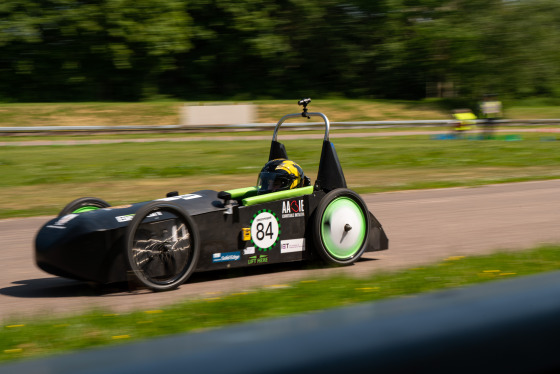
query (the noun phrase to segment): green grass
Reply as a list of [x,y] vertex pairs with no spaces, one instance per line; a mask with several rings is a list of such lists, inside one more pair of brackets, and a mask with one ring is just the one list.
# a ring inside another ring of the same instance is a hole
[[543,119],[545,118],[560,119],[560,99],[556,98],[532,98],[534,99],[514,100],[504,102],[505,115],[507,118],[532,119]]
[[131,125],[135,124],[144,125],[178,125],[179,109],[182,103],[175,101],[163,102],[121,103],[106,102],[78,103],[0,103],[0,126],[10,127],[17,126],[92,126],[96,125],[109,126]]
[[[217,102],[184,102],[169,100],[127,103],[123,102],[46,103],[0,103],[0,127],[29,126],[71,126],[172,125],[180,124],[180,108],[185,104],[203,105]],[[314,99],[310,107],[312,111],[318,111],[326,113],[331,121],[403,120],[440,119],[451,119],[450,112],[454,107],[449,101],[433,99],[420,101],[386,100]],[[560,99],[541,99],[511,100],[504,100],[505,118],[522,119],[560,118]],[[257,105],[257,122],[266,123],[274,123],[285,114],[300,111],[295,100],[256,100],[240,102],[223,102],[228,103],[252,103]],[[455,106],[466,107],[464,103],[456,103]],[[470,108],[476,112],[476,107]]]
[[[0,159],[3,177],[0,181],[0,187],[25,186],[47,184],[88,182],[94,180],[146,179],[214,175],[244,174],[249,169],[255,170],[255,178],[260,168],[266,161],[269,148],[269,141],[229,142],[197,142],[175,143],[160,142],[140,144],[132,143],[70,146],[4,147]],[[535,166],[560,166],[560,152],[556,152],[557,144],[553,142],[542,142],[534,138],[516,142],[494,141],[436,141],[418,137],[402,137],[386,139],[368,138],[336,139],[335,144],[345,170],[442,169],[465,169],[483,166],[492,167],[521,168]],[[286,142],[290,157],[310,171],[317,170],[320,148],[320,140],[293,140]]]
[[311,279],[240,293],[214,295],[210,298],[184,301],[158,310],[143,310],[120,314],[99,310],[73,316],[62,317],[40,316],[33,318],[11,318],[3,321],[0,330],[0,361],[4,361],[55,354],[61,352],[119,343],[185,332],[195,332],[247,321],[278,317],[365,302],[416,294],[434,290],[472,285],[478,283],[560,269],[560,246],[545,246],[528,251],[502,252],[486,256],[474,257],[453,256],[437,264],[397,272],[376,274],[363,278],[356,278],[340,276],[328,278]]
[[[90,103],[0,103],[0,126],[8,127],[19,126],[76,126],[81,125],[86,126],[155,125],[176,125],[180,123],[180,107],[185,104],[203,105],[216,103],[203,102],[155,101],[153,102],[125,103],[98,102]],[[418,101],[358,100],[338,99],[340,100],[313,100],[311,111],[321,111],[326,113],[332,121],[352,121],[394,119],[445,119],[449,118],[448,110],[444,109],[437,103]],[[276,123],[284,114],[299,112],[296,100],[274,100],[258,101],[224,102],[225,104],[240,103],[252,103],[257,105],[257,122],[264,123]]]
[[[72,199],[83,196],[95,195],[108,201],[113,205],[154,199],[174,190],[187,193],[203,189],[225,190],[253,185],[262,166],[266,162],[270,144],[268,140],[219,142],[208,141],[101,144],[68,146],[2,147],[0,157],[0,218],[46,214],[55,214]],[[493,183],[560,178],[560,155],[556,142],[542,142],[539,134],[524,134],[522,141],[489,140],[485,141],[456,140],[436,141],[424,136],[342,138],[334,140],[349,186],[361,193],[411,189],[477,185]],[[315,179],[322,140],[285,140],[289,156],[303,167],[307,175]]]

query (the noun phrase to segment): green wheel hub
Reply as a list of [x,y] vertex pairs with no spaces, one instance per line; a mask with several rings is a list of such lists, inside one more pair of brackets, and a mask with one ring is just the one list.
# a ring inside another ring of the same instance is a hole
[[325,248],[332,257],[338,260],[343,260],[351,258],[357,254],[363,246],[366,235],[366,218],[363,211],[358,203],[349,197],[338,197],[331,202],[326,208],[321,220],[321,238]]

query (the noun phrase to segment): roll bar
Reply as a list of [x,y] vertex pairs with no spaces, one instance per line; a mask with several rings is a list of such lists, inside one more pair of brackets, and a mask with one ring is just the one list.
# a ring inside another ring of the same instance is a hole
[[288,158],[286,150],[283,144],[277,141],[277,137],[279,129],[283,122],[289,118],[302,117],[306,118],[315,117],[321,117],[325,124],[325,132],[319,165],[317,179],[314,186],[315,190],[321,189],[325,191],[329,191],[338,188],[345,188],[347,187],[344,175],[334,146],[329,139],[330,123],[327,117],[322,113],[317,112],[307,113],[307,106],[311,101],[310,97],[299,101],[298,104],[303,106],[303,113],[298,113],[288,114],[282,117],[277,124],[274,131],[269,154],[269,161],[280,158]]
[[303,111],[301,114],[299,113],[288,114],[282,117],[277,124],[274,131],[272,141],[277,141],[277,136],[279,129],[283,122],[290,118],[302,117],[306,118],[315,117],[321,117],[325,124],[325,132],[324,141],[329,141],[330,122],[327,117],[323,113],[317,112],[313,112],[307,113],[307,105],[311,102],[311,98],[305,98],[298,101],[298,105],[303,105]]

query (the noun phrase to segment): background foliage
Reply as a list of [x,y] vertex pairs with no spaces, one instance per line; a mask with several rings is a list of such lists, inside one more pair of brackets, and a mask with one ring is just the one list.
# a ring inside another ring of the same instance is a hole
[[0,5],[0,101],[30,101],[137,100],[167,97],[193,100],[233,98],[240,99],[292,97],[317,93],[352,97],[416,99],[432,96],[452,96],[475,99],[488,92],[519,98],[533,96],[560,97],[560,52],[557,47],[560,41],[560,6],[556,0],[259,0],[1,0]]

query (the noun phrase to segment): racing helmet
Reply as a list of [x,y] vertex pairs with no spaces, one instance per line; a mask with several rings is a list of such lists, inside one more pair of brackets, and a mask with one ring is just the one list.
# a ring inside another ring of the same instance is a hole
[[260,172],[257,184],[258,194],[262,194],[302,187],[310,184],[309,178],[305,176],[301,167],[293,161],[285,159],[275,159],[266,163]]

